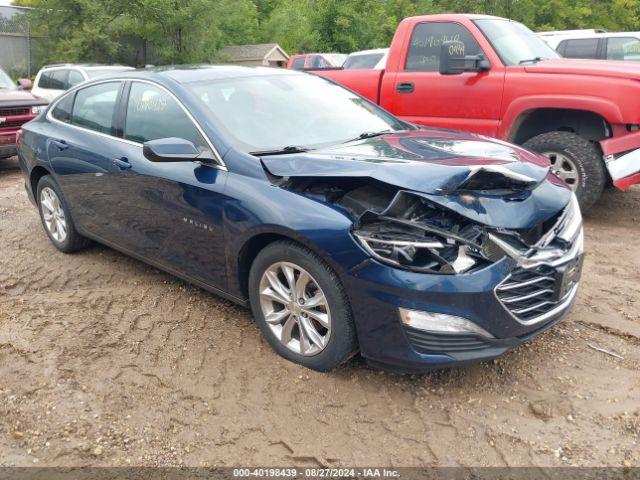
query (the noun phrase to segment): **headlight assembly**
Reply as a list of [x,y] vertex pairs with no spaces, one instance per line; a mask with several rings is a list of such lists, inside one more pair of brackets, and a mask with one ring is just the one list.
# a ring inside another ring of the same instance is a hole
[[394,222],[378,222],[374,225],[368,225],[364,228],[354,231],[354,235],[369,254],[376,259],[386,264],[405,269],[425,273],[455,274],[466,272],[482,261],[477,250],[472,243],[454,235],[438,234],[417,230],[412,232],[409,228],[402,229],[394,228]]
[[36,115],[38,115],[44,111],[45,111],[46,107],[46,105],[39,105],[35,106],[32,106],[31,109],[31,114]]

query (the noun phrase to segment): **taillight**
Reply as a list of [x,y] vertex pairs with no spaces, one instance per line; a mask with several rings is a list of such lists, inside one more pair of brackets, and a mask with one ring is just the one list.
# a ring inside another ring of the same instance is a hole
[[16,132],[16,145],[20,145],[23,135],[23,131],[24,130],[20,129]]

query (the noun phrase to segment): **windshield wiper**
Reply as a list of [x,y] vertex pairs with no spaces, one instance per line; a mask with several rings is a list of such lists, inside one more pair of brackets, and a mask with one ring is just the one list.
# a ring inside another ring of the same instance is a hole
[[539,56],[538,56],[530,59],[521,60],[519,63],[521,65],[527,63],[537,63],[543,60],[545,60],[546,59]]
[[376,132],[372,131],[362,133],[356,137],[345,141],[345,142],[342,143],[347,143],[359,140],[365,139],[372,138],[390,133],[403,131],[401,130],[394,131],[389,129],[388,130],[384,130]]
[[248,152],[250,154],[256,156],[279,155],[284,154],[299,153],[303,153],[309,151],[310,149],[305,147],[297,146],[285,146],[285,147],[278,149],[259,151]]

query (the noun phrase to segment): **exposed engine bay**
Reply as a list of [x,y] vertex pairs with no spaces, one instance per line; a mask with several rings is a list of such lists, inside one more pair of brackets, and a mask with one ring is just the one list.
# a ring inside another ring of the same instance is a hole
[[[569,207],[529,229],[505,229],[482,224],[434,202],[425,194],[407,190],[366,178],[291,177],[277,179],[276,183],[280,186],[343,209],[353,220],[353,234],[368,253],[380,261],[407,270],[423,273],[446,274],[459,274],[474,271],[496,262],[508,255],[522,265],[531,257],[538,257],[542,251],[548,251],[550,256],[569,248],[572,238],[563,239],[558,233],[567,220]],[[473,203],[475,191],[459,192],[468,202]]]

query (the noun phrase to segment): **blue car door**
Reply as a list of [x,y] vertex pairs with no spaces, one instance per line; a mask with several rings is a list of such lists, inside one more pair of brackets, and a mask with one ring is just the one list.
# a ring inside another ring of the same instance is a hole
[[72,214],[73,220],[82,231],[106,241],[118,243],[123,234],[119,229],[120,224],[116,215],[114,206],[122,201],[122,192],[113,178],[121,175],[121,169],[113,162],[123,154],[122,149],[125,145],[122,140],[116,137],[115,124],[117,120],[118,101],[125,83],[121,81],[108,81],[83,88],[62,98],[55,106],[49,116],[50,121],[47,148],[48,157]]
[[[117,179],[122,201],[116,207],[121,230],[125,234],[120,243],[123,247],[179,274],[221,289],[226,288],[226,269],[223,227],[224,188],[228,172],[214,161],[214,149],[182,104],[165,88],[151,82],[133,81],[126,86],[122,107],[123,123],[122,127],[123,147],[119,152],[119,167],[123,173]],[[212,162],[185,161],[181,162],[152,162],[143,156],[143,143],[153,139],[176,137],[191,141],[197,148],[212,158]]]

